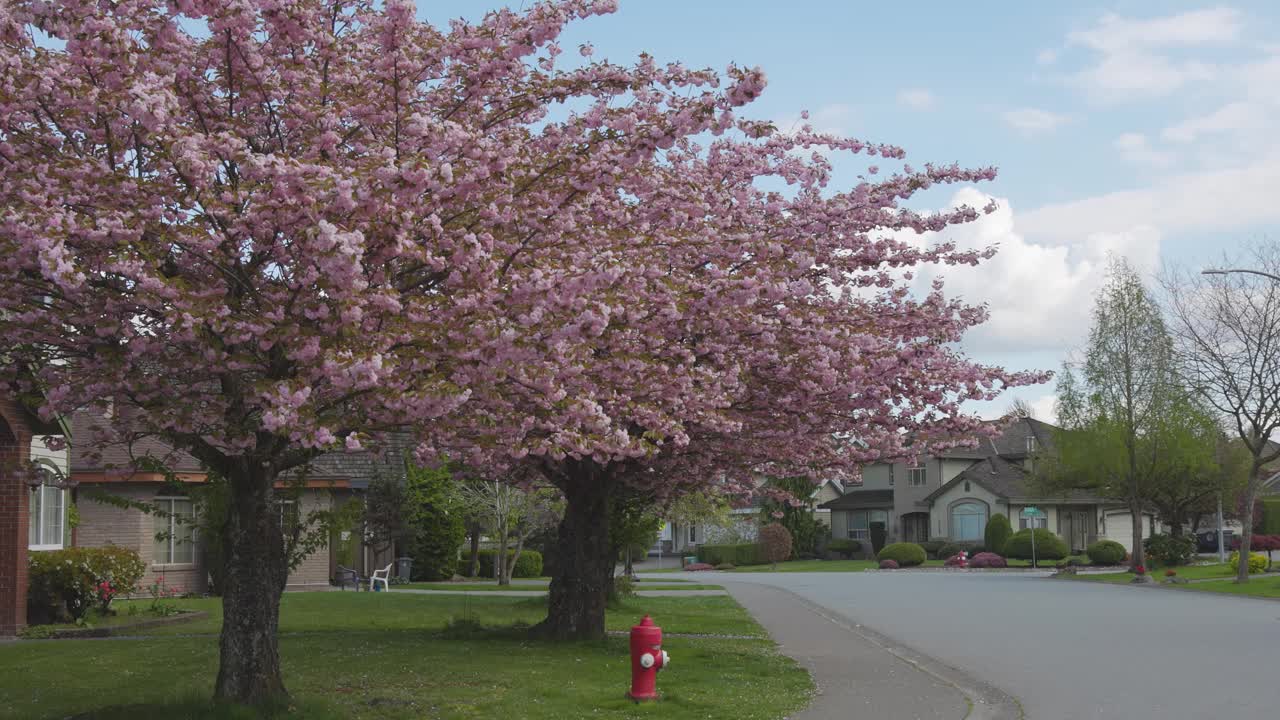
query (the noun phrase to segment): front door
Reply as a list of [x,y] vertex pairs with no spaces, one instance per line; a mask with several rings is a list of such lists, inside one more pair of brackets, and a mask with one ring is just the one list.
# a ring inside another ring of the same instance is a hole
[[903,541],[918,543],[928,541],[929,517],[927,513],[909,513],[902,516],[902,520],[901,525],[903,533]]
[[1094,513],[1089,509],[1064,509],[1062,516],[1064,526],[1063,531],[1063,536],[1068,542],[1073,553],[1079,553],[1084,551],[1092,541],[1095,534],[1095,521]]

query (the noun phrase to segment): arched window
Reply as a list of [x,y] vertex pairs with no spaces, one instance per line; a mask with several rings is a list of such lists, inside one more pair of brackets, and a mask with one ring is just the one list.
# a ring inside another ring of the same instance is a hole
[[952,506],[950,513],[950,536],[952,540],[979,540],[983,538],[983,532],[986,521],[987,510],[984,504],[973,502],[963,502]]

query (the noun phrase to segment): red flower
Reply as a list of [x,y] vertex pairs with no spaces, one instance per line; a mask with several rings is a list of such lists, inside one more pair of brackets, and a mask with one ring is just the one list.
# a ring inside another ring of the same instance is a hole
[[1134,569],[1134,573],[1138,575],[1144,575],[1146,572],[1146,568],[1142,565],[1137,565]]

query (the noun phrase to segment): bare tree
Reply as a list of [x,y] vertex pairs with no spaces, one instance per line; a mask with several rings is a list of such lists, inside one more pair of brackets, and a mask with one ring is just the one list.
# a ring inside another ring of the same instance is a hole
[[475,481],[463,485],[461,490],[466,503],[475,510],[488,516],[498,545],[494,560],[495,574],[500,585],[509,585],[516,565],[523,552],[526,540],[536,531],[555,524],[561,512],[560,494],[551,488],[527,489],[499,481]]
[[[1244,494],[1243,528],[1240,549],[1242,559],[1248,556],[1252,540],[1251,512],[1265,479],[1263,467],[1280,457],[1280,445],[1270,439],[1280,428],[1280,283],[1271,278],[1280,273],[1280,245],[1270,242],[1253,245],[1242,263],[1223,262],[1226,267],[1251,266],[1255,271],[1201,274],[1176,269],[1167,272],[1163,281],[1169,297],[1169,312],[1177,349],[1176,357],[1182,373],[1211,406],[1223,415],[1252,458]],[[1248,582],[1248,562],[1240,562],[1237,582]]]

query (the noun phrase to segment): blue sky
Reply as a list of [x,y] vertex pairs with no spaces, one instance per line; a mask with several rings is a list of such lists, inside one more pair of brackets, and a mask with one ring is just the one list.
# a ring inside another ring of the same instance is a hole
[[[964,343],[972,356],[1011,367],[1055,369],[1086,337],[1090,306],[1108,253],[1120,253],[1152,277],[1164,262],[1204,267],[1245,241],[1267,236],[1280,217],[1274,190],[1280,183],[1280,136],[1274,116],[1280,101],[1280,7],[1272,3],[1205,4],[1180,2],[1048,3],[863,3],[810,0],[774,1],[620,0],[619,13],[578,23],[564,40],[566,49],[590,41],[598,57],[627,62],[643,51],[693,66],[760,65],[768,74],[769,88],[748,114],[790,123],[805,108],[818,128],[905,147],[910,160],[997,165],[1001,175],[993,184],[925,198],[928,204],[980,199],[977,191],[998,198],[1002,210],[977,224],[947,234],[962,244],[1000,243],[1002,254],[984,268],[942,270],[951,292],[991,306],[992,320]],[[480,18],[497,0],[422,0],[418,14],[437,23],[455,17]],[[1017,391],[1051,420],[1052,386]],[[841,164],[849,183],[862,164]],[[989,415],[1008,403],[982,408]]]

